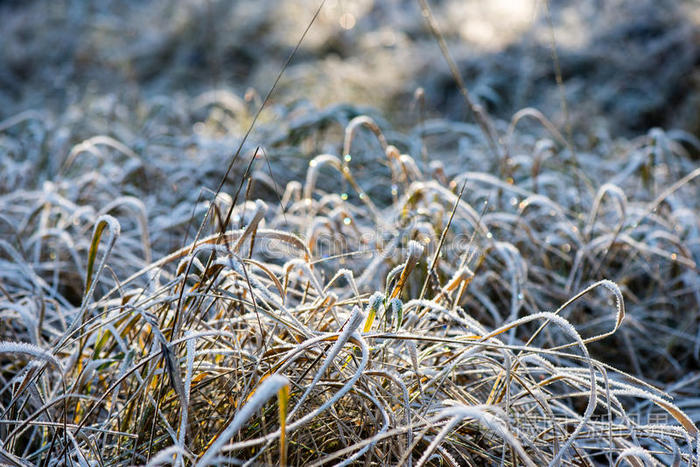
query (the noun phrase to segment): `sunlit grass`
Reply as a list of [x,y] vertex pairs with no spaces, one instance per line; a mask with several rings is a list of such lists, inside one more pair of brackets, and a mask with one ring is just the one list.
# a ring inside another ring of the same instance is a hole
[[[208,133],[212,114],[235,97],[218,92],[188,113],[173,102],[140,101],[139,113],[152,116],[147,121],[118,120],[120,139],[105,132],[77,141],[67,120],[50,124],[31,115],[1,124],[0,267],[0,440],[2,462],[41,464],[182,464],[261,463],[299,465],[336,463],[481,465],[605,464],[632,458],[666,464],[691,462],[697,449],[698,390],[684,363],[698,356],[698,247],[698,169],[685,150],[693,139],[657,129],[635,140],[577,149],[578,171],[570,170],[571,149],[542,114],[531,109],[495,126],[507,137],[503,160],[494,160],[481,134],[469,124],[431,120],[405,135],[391,132],[345,106],[308,113],[289,122],[283,112],[262,125],[260,135],[274,135],[274,141],[254,163],[224,234],[217,233],[234,198],[235,188],[214,198],[212,191],[235,137]],[[27,165],[19,148],[35,148],[37,160],[60,159],[38,168],[32,181],[22,177]],[[251,142],[231,178],[238,183],[257,142]],[[518,121],[527,114],[541,121],[543,130],[519,130]],[[72,145],[64,159],[56,148],[67,132]],[[148,133],[158,125],[169,130],[167,138]],[[100,111],[85,105],[84,121]],[[425,143],[428,162],[419,156]],[[62,167],[52,178],[50,167]]]

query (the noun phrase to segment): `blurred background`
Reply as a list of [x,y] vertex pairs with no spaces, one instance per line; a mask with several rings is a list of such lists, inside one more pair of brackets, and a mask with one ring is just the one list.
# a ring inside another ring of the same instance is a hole
[[[615,136],[632,136],[656,126],[683,129],[700,137],[700,2],[692,0],[555,0],[547,3],[542,0],[430,0],[430,5],[471,93],[495,117],[506,119],[523,106],[537,106],[558,125],[564,124],[560,90],[556,85],[552,44],[556,46],[572,126],[583,133],[606,131]],[[246,1],[200,0],[100,1],[66,0],[0,1],[0,120],[28,109],[42,108],[59,113],[88,94],[194,95],[210,89],[228,89],[254,104],[268,89],[321,2],[308,0],[268,0]],[[280,83],[273,101],[285,103],[303,100],[321,108],[338,101],[377,107],[396,128],[413,126],[422,117],[467,118],[464,103],[415,0],[328,0]],[[424,89],[423,99],[416,99],[416,89]]]

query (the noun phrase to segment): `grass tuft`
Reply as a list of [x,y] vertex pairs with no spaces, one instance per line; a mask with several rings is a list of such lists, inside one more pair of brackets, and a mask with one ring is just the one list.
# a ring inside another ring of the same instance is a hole
[[[85,137],[73,127],[75,115],[54,120],[22,114],[0,126],[3,165],[16,163],[15,147],[37,147],[56,158],[60,141],[71,141],[61,173],[51,180],[49,164],[36,179],[6,178],[0,205],[0,459],[13,464],[205,465],[224,464],[580,465],[631,462],[668,465],[696,460],[700,408],[696,374],[687,372],[697,362],[700,334],[695,312],[700,302],[700,241],[698,171],[679,134],[655,130],[632,141],[606,141],[576,150],[578,171],[571,172],[572,149],[541,113],[531,110],[517,114],[511,123],[494,121],[488,125],[507,137],[507,158],[492,158],[491,141],[469,124],[439,120],[400,134],[368,115],[349,118],[344,106],[292,116],[283,106],[273,109],[256,133],[275,142],[264,150],[271,163],[255,158],[260,141],[247,141],[228,178],[239,181],[251,163],[239,200],[226,190],[213,195],[223,168],[225,149],[241,143],[242,133],[223,133],[204,109],[230,108],[239,115],[241,102],[225,93],[206,93],[185,106],[165,99],[139,101],[135,114],[150,116],[146,121],[128,117],[126,108],[106,116],[86,104],[82,120],[118,126],[112,136]],[[27,117],[45,122],[44,135],[22,126]],[[515,124],[527,115],[542,124],[545,132]],[[344,133],[326,131],[329,124],[341,126]]]

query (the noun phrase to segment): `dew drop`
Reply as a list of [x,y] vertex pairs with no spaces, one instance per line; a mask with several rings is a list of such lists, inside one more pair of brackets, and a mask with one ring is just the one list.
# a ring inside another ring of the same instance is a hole
[[309,166],[311,167],[315,167],[317,165],[317,161],[316,160],[312,160],[309,162]]
[[491,232],[488,232],[486,235],[486,237],[490,239],[490,238],[494,237],[493,236]]
[[670,257],[671,257],[671,260],[676,261],[677,259],[677,255],[676,253],[672,253]]
[[350,162],[352,158],[350,154],[346,154],[344,157],[345,162]]
[[355,26],[356,22],[355,16],[349,13],[345,13],[339,18],[339,23],[342,28],[346,30],[350,30],[351,29]]
[[360,199],[364,200],[366,197],[365,193],[360,193],[359,196]]
[[398,193],[398,188],[396,184],[392,184],[391,188],[391,192],[393,196],[396,196]]
[[512,197],[510,200],[510,204],[513,206],[516,206],[518,203],[518,199],[516,197]]
[[348,198],[348,194],[346,193],[342,193],[340,197],[341,197],[342,200],[347,200]]
[[349,225],[351,223],[351,219],[349,217],[345,217],[343,220],[343,222],[345,225]]

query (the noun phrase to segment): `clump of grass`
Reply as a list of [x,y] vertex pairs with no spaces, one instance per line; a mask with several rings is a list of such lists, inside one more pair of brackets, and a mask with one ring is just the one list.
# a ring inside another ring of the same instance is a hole
[[[578,171],[569,171],[572,152],[541,113],[518,113],[512,123],[494,122],[496,132],[510,135],[502,159],[493,158],[487,142],[471,124],[430,120],[407,134],[390,133],[368,115],[357,117],[344,106],[292,118],[283,111],[258,131],[273,142],[262,159],[253,140],[243,150],[253,165],[241,194],[201,191],[201,186],[214,186],[224,162],[221,149],[237,141],[213,131],[209,116],[228,101],[225,93],[206,95],[209,112],[186,114],[169,100],[140,103],[137,114],[149,116],[112,123],[120,131],[81,139],[70,134],[72,121],[20,118],[2,125],[2,165],[9,170],[0,200],[0,338],[0,452],[3,462],[41,464],[276,464],[519,464],[692,463],[698,450],[698,394],[692,374],[683,380],[700,347],[696,311],[700,301],[697,169],[683,147],[691,139],[657,130],[630,142],[606,141],[577,151]],[[36,182],[22,179],[19,148],[36,146]],[[526,115],[537,117],[551,134],[519,131],[517,122]],[[439,166],[419,161],[423,143]],[[103,110],[86,105],[82,121]],[[62,167],[59,177],[50,178],[51,168]],[[244,171],[236,166],[232,176],[239,181]],[[219,231],[230,208],[231,222]]]

